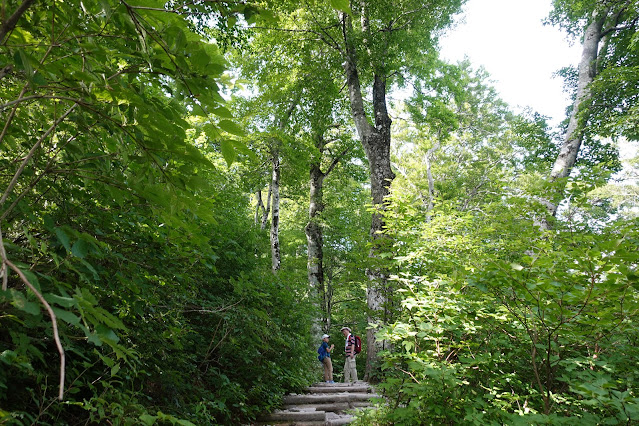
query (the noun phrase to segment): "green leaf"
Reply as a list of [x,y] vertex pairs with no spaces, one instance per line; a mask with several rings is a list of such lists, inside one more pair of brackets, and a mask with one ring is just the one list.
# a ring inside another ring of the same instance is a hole
[[25,298],[23,294],[17,291],[12,291],[13,298],[12,305],[18,309],[30,314],[35,315],[40,315],[40,304],[33,302],[29,301]]
[[118,343],[120,339],[119,338],[115,333],[113,330],[106,326],[100,324],[96,327],[96,331],[102,341],[106,341],[110,343]]
[[235,122],[228,120],[222,120],[218,123],[218,127],[227,132],[233,134],[237,136],[244,136],[245,134],[244,130],[239,127]]
[[63,307],[70,307],[75,305],[76,303],[74,299],[70,297],[64,297],[53,294],[45,294],[44,297],[49,303],[53,303]]
[[148,414],[144,414],[139,417],[139,418],[145,425],[150,426],[154,424],[158,418],[157,416],[153,416]]
[[86,241],[82,239],[78,239],[73,245],[71,249],[72,254],[77,257],[82,259],[85,258],[88,253],[90,246],[90,244]]
[[119,372],[120,368],[121,367],[119,363],[117,364],[115,364],[111,369],[111,376],[114,376]]
[[252,6],[246,6],[243,11],[244,18],[249,22],[254,16],[259,14],[260,12],[258,9]]
[[350,15],[352,15],[352,12],[350,7],[349,0],[330,0],[331,6],[335,9],[341,11]]
[[229,110],[225,107],[221,106],[210,110],[212,113],[220,117],[227,118],[233,118],[233,115],[230,110]]
[[14,62],[17,68],[26,71],[27,76],[31,76],[33,72],[33,68],[27,55],[22,49],[18,49],[14,56]]
[[80,322],[80,318],[76,315],[68,311],[63,310],[55,307],[52,307],[52,309],[58,319],[60,319],[70,324],[74,325],[78,325]]
[[70,252],[71,250],[70,240],[68,235],[66,234],[64,230],[60,228],[55,228],[55,233],[59,241],[66,249],[66,250]]
[[218,127],[210,123],[208,123],[203,126],[203,131],[206,135],[207,137],[211,139],[215,139],[219,137],[221,133]]
[[90,307],[97,304],[97,300],[93,294],[87,289],[85,288],[81,288],[83,289],[78,288],[77,290],[76,288],[76,299],[79,301],[83,302],[88,306]]
[[6,350],[1,353],[0,354],[0,361],[1,361],[9,365],[10,365],[17,359],[17,355],[14,351],[10,350]]
[[201,69],[206,67],[209,63],[211,59],[204,49],[199,49],[197,50],[191,54],[191,61],[193,65]]
[[29,282],[37,291],[41,291],[40,283],[37,277],[32,271],[21,268],[20,268],[25,276]]
[[231,166],[234,161],[235,161],[237,156],[237,152],[231,142],[227,140],[222,140],[220,143],[220,148],[222,155],[227,163],[228,166]]

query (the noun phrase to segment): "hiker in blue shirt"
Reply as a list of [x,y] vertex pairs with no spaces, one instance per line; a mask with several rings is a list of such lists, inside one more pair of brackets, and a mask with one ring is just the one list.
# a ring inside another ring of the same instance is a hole
[[324,379],[326,383],[334,383],[333,378],[333,371],[332,362],[330,356],[331,351],[334,349],[334,345],[329,345],[328,343],[330,336],[325,333],[322,337],[322,342],[318,350],[319,355],[318,358],[323,365],[324,371]]

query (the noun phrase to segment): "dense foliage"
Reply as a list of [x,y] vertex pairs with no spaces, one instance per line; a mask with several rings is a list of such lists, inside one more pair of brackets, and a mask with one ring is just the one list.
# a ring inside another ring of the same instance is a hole
[[[229,16],[251,17],[256,12],[247,6],[173,4],[173,10],[164,10],[164,2],[98,2],[50,2],[29,8],[3,44],[1,93],[3,120],[1,163],[3,260],[16,271],[3,270],[5,282],[0,301],[0,412],[4,421],[17,424],[102,423],[231,423],[252,418],[275,403],[283,392],[304,384],[309,364],[308,310],[303,308],[305,288],[272,276],[262,255],[267,241],[253,225],[244,185],[227,163],[241,146],[232,142],[232,134],[242,134],[220,96],[226,63],[215,44],[205,40],[188,16],[218,20],[223,30]],[[59,334],[62,352],[58,353],[53,333]],[[13,11],[17,1],[2,5]],[[59,387],[58,378],[63,371],[67,375]]]
[[395,343],[394,350],[385,355],[385,381],[381,386],[391,405],[372,417],[380,424],[456,424],[461,420],[468,424],[625,424],[639,420],[639,400],[636,387],[639,289],[637,221],[614,222],[597,229],[576,221],[561,229],[542,235],[505,204],[481,209],[490,211],[491,221],[483,212],[456,214],[435,212],[427,225],[417,226],[410,233],[421,241],[401,257],[401,274],[396,277],[401,294],[402,319],[380,331],[380,335]]
[[[580,108],[580,134],[586,138],[574,174],[561,182],[564,201],[547,229],[538,227],[552,186],[546,178],[560,150],[559,136],[536,112],[513,113],[488,82],[488,75],[467,61],[450,65],[437,58],[437,38],[463,2],[458,0],[416,1],[335,0],[312,2],[109,0],[96,1],[3,1],[0,30],[0,424],[246,424],[280,404],[281,396],[321,378],[315,352],[318,327],[332,335],[335,380],[342,378],[342,325],[350,326],[365,342],[358,360],[359,374],[369,373],[386,399],[358,419],[359,424],[631,424],[639,422],[639,234],[636,159],[621,162],[614,141],[637,140],[637,31],[637,6],[632,2],[556,1],[549,21],[578,36],[592,15],[605,9],[609,34],[586,104]],[[367,153],[354,122],[383,118],[380,99],[392,119],[392,184],[382,220],[373,201]],[[374,368],[367,364],[367,328],[384,347]],[[274,212],[261,203],[272,190],[276,170],[279,229],[273,227]],[[362,110],[353,110],[353,68],[359,71]],[[321,257],[309,260],[311,224],[314,230]],[[383,307],[366,304],[371,293],[383,287]],[[314,262],[321,262],[321,280],[309,273]],[[273,240],[277,243],[279,267],[272,268]],[[399,88],[402,96],[383,98]]]

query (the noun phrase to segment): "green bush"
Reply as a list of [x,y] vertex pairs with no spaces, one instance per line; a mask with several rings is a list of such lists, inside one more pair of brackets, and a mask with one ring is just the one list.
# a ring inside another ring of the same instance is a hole
[[380,388],[389,401],[388,407],[370,415],[380,424],[596,424],[627,424],[639,421],[639,403],[636,372],[639,365],[636,322],[639,305],[639,276],[636,272],[638,239],[637,224],[622,222],[591,232],[557,231],[553,237],[537,241],[534,253],[515,260],[485,259],[481,266],[455,280],[430,280],[413,276],[395,277],[403,295],[400,319],[379,332],[377,336],[392,343],[392,349],[384,354],[384,379]]

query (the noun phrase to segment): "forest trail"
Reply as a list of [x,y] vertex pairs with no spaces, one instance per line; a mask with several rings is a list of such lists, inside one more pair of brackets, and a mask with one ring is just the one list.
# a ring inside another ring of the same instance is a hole
[[372,406],[371,398],[379,398],[374,389],[367,382],[359,381],[353,384],[339,383],[330,384],[326,383],[317,383],[307,388],[305,394],[289,394],[284,397],[284,407],[259,419],[259,425],[285,425],[308,426],[332,426],[349,424],[354,418],[351,413],[355,410]]

